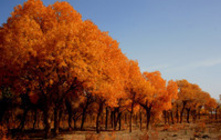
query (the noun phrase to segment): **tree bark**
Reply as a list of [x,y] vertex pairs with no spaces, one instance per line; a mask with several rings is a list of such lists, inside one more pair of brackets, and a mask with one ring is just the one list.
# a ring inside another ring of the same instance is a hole
[[61,109],[59,111],[59,116],[58,120],[59,124],[59,128],[60,130],[60,126],[61,118],[63,122],[62,113],[63,113]]
[[116,113],[118,113],[118,108],[115,108],[114,111],[114,130],[116,130],[117,124]]
[[190,123],[189,120],[190,108],[185,109],[187,110],[187,123]]
[[98,113],[97,113],[96,126],[96,132],[99,133],[100,133],[100,129],[99,126],[100,128],[99,124],[100,125],[99,121],[101,113],[102,113],[103,107],[103,102],[101,102],[99,106]]
[[142,112],[140,110],[140,130],[142,130]]
[[[71,104],[69,100],[66,100],[65,104],[66,103],[66,107],[68,112],[68,125],[69,125],[69,129],[72,129],[71,123],[72,124],[72,116],[73,116],[73,111],[72,111],[72,107]],[[59,118],[61,118],[59,117]],[[59,115],[60,116],[60,115]]]
[[168,124],[170,124],[170,112],[168,111],[166,111],[167,116]]
[[37,118],[37,108],[34,112],[34,117],[33,130],[35,129]]
[[118,112],[118,116],[119,126],[119,130],[121,130],[121,118],[122,112]]
[[55,107],[54,110],[54,131],[55,137],[59,132],[59,123],[60,125],[59,118],[59,111],[58,107]]
[[132,132],[132,123],[133,111],[134,105],[134,101],[133,101],[131,106],[130,117],[130,121],[129,128],[130,126],[129,132]]
[[166,110],[163,111],[164,117],[164,122],[166,125],[167,121],[167,114]]
[[84,128],[84,124],[86,117],[86,109],[84,107],[82,114],[81,129],[82,131]]
[[125,117],[125,123],[128,124],[127,121],[127,113],[126,112],[124,113]]
[[197,110],[194,109],[191,114],[192,114],[193,122],[196,122],[197,116]]
[[146,110],[146,115],[147,119],[146,126],[146,130],[150,129],[149,128],[150,119],[151,115],[150,112],[151,114],[151,107],[147,107]]
[[71,129],[73,129],[72,126],[72,111],[67,114],[69,114],[68,117],[68,121],[69,129],[73,130]]
[[217,111],[218,109],[216,107],[215,112],[215,117],[216,121],[218,117],[217,115]]
[[106,108],[106,117],[105,126],[105,130],[109,129],[108,128],[108,119],[109,111],[107,107]]
[[86,111],[88,107],[89,103],[87,100],[85,107],[83,109],[82,116],[81,129],[82,131],[84,128],[84,124],[86,117]]
[[178,105],[177,103],[176,114],[177,124],[179,121],[179,112]]
[[111,127],[114,128],[114,111],[111,111]]
[[23,130],[24,126],[24,125],[28,111],[28,109],[25,109],[22,117],[21,122],[19,126],[19,129],[22,130]]
[[50,107],[46,106],[43,112],[44,114],[44,119],[45,129],[44,127],[45,131],[45,139],[47,139],[50,135],[51,128],[50,125],[51,120],[50,119],[49,108]]
[[171,120],[172,124],[174,124],[173,113],[172,109],[170,112]]
[[77,119],[74,117],[76,116],[73,117],[74,123],[74,130],[78,129],[77,128],[77,124],[76,126]]
[[0,102],[0,124],[2,122],[4,115],[7,110],[8,104],[6,100],[4,99],[3,98]]
[[180,118],[180,123],[182,123],[183,114],[185,109],[186,103],[188,102],[184,101],[183,102],[183,107],[181,111]]

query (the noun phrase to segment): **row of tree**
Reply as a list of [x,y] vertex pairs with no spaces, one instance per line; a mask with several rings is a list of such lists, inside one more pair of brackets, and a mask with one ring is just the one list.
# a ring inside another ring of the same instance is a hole
[[[177,122],[178,124],[178,122],[182,123],[184,112],[186,116],[186,120],[189,124],[190,120],[190,113],[192,116],[192,120],[195,121],[196,121],[197,118],[200,119],[200,115],[203,114],[209,114],[211,111],[211,114],[214,114],[215,111],[215,116],[216,120],[218,118],[217,113],[219,109],[220,111],[220,103],[213,98],[212,98],[208,92],[202,91],[202,89],[196,84],[189,83],[187,80],[180,80],[176,81],[179,88],[178,87],[179,92],[178,93],[178,99],[173,102],[172,103],[172,108],[164,112],[165,123],[171,121],[171,123],[174,123],[173,116],[173,114],[175,114]],[[169,117],[171,117],[171,120],[169,120]]]
[[[203,107],[214,108],[214,100],[210,98],[209,94],[201,90],[198,85],[192,84],[185,80],[177,81],[170,80],[168,82],[162,78],[160,71],[152,72],[141,72],[137,61],[128,59],[122,52],[119,47],[119,43],[110,37],[107,32],[102,32],[92,21],[88,20],[83,21],[80,14],[70,5],[66,2],[57,2],[52,5],[44,6],[41,0],[29,0],[22,5],[16,7],[7,21],[0,29],[0,71],[1,101],[0,122],[3,122],[5,115],[8,120],[14,115],[6,115],[8,111],[19,107],[23,110],[23,114],[20,120],[20,129],[24,128],[25,120],[29,110],[35,110],[35,121],[37,113],[42,111],[46,137],[50,134],[52,120],[54,123],[54,131],[56,135],[59,131],[59,127],[62,114],[67,112],[68,116],[69,127],[72,127],[72,120],[82,119],[81,128],[83,129],[86,117],[90,111],[96,114],[96,131],[100,132],[100,125],[99,120],[104,110],[106,110],[106,129],[108,125],[108,112],[112,112],[113,123],[116,129],[117,123],[121,124],[121,116],[126,110],[130,115],[130,131],[132,131],[132,117],[134,113],[134,109],[138,107],[146,112],[146,128],[148,129],[150,121],[152,116],[159,118],[164,110],[164,114],[173,113],[175,108],[177,117],[181,123],[184,110],[186,109],[188,116],[190,111],[195,111],[196,116]],[[179,108],[182,108],[179,114]]]

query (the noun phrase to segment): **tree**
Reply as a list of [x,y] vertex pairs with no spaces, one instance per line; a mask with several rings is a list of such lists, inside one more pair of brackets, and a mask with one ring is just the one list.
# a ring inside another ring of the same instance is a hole
[[205,105],[205,109],[209,111],[210,113],[211,111],[211,118],[213,118],[213,111],[215,111],[215,109],[216,109],[218,105],[215,99],[210,97],[207,101]]
[[[9,85],[10,84],[16,92],[14,93],[23,93],[28,94],[27,91],[39,90],[40,92],[39,96],[43,96],[42,106],[45,106],[44,110],[46,137],[49,135],[50,129],[49,111],[52,106],[54,106],[54,110],[58,112],[65,98],[68,94],[75,93],[76,88],[81,85],[88,91],[95,94],[104,89],[106,89],[106,86],[97,85],[102,78],[103,74],[102,69],[104,65],[104,61],[102,61],[105,52],[109,46],[116,44],[105,32],[101,32],[90,20],[82,21],[81,16],[73,7],[66,2],[57,2],[47,7],[39,0],[29,0],[22,5],[17,6],[11,16],[1,29],[1,33],[0,40],[1,40],[0,49],[2,54],[0,62],[1,74],[1,84]],[[59,115],[55,112],[55,121],[57,121],[56,115]],[[58,126],[54,130],[58,130]]]
[[130,61],[129,62],[129,75],[126,87],[127,96],[130,101],[130,106],[131,106],[129,110],[130,112],[130,132],[132,132],[132,117],[135,105],[137,104],[136,101],[140,96],[139,94],[146,93],[146,91],[145,90],[149,88],[146,84],[146,82],[142,75],[142,74],[138,65],[138,62],[132,60]]
[[201,88],[196,84],[189,83],[187,80],[178,80],[177,83],[179,87],[178,100],[182,102],[182,108],[180,116],[180,123],[182,123],[182,118],[185,108],[187,112],[187,121],[189,124],[189,117],[191,110],[196,110],[197,108],[198,107],[202,106],[203,103],[204,105],[205,99],[207,96],[207,94],[203,92]]
[[143,75],[146,80],[148,85],[146,86],[151,87],[153,87],[153,89],[143,94],[140,99],[143,99],[138,101],[139,103],[146,111],[147,121],[146,128],[148,130],[151,117],[151,113],[155,112],[156,115],[160,113],[164,110],[167,110],[171,108],[172,106],[171,104],[173,100],[177,98],[177,86],[175,82],[171,80],[171,81],[168,82],[168,87],[166,84],[166,80],[165,80],[161,77],[161,73],[158,71],[154,71],[156,72],[144,72]]
[[104,37],[103,35],[104,41],[102,42],[106,43],[103,45],[107,47],[106,48],[104,52],[103,61],[103,65],[100,73],[100,77],[97,78],[96,87],[92,92],[95,99],[98,102],[99,106],[97,117],[97,125],[96,129],[99,134],[99,118],[100,114],[103,109],[104,104],[112,108],[113,107],[118,107],[118,99],[123,98],[125,95],[125,85],[128,75],[128,61],[126,57],[121,51],[118,47],[118,43],[109,36],[106,34]]
[[177,82],[178,88],[179,86],[178,100],[182,102],[182,109],[180,115],[180,123],[182,123],[183,114],[187,103],[188,101],[192,100],[193,96],[192,97],[193,92],[191,92],[191,84],[186,80],[178,80]]
[[166,103],[164,111],[165,115],[165,121],[168,117],[168,124],[169,122],[169,115],[173,124],[174,123],[173,114],[173,108],[175,104],[174,104],[177,98],[178,98],[177,93],[178,95],[178,87],[175,81],[171,80],[169,82],[168,80],[167,87],[167,95],[165,96],[168,96],[168,101]]

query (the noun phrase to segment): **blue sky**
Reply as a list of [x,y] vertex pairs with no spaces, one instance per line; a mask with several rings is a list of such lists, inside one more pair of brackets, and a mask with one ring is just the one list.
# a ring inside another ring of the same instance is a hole
[[[120,43],[120,47],[125,54],[131,59],[138,59],[141,71],[153,71],[157,70],[161,71],[163,78],[168,80],[173,79],[186,79],[192,83],[196,83],[205,91],[209,92],[211,96],[218,99],[220,93],[221,94],[221,32],[221,0],[136,0],[67,0],[76,10],[82,14],[83,19],[91,19],[102,31],[109,31],[109,34]],[[10,14],[13,11],[13,7],[24,2],[26,0],[1,0],[0,11],[0,24],[5,23]],[[51,4],[55,2],[55,0],[43,0],[45,5]]]

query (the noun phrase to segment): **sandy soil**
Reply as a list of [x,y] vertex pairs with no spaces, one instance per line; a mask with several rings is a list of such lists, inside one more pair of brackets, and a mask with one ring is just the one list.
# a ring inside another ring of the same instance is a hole
[[[99,135],[95,132],[94,128],[90,129],[89,128],[85,131],[64,131],[60,133],[57,137],[49,139],[52,140],[149,140],[196,140],[200,139],[217,140],[221,140],[221,123],[213,122],[212,124],[211,122],[206,124],[201,122],[196,122],[198,123],[193,123],[187,124],[189,123],[176,124],[168,125],[160,124],[150,127],[149,131],[143,130],[139,130],[139,127],[134,126],[133,128],[133,132],[131,133],[130,134],[128,129],[120,130],[122,131],[115,131],[111,130],[105,131],[101,131]],[[44,133],[43,130],[33,130],[31,131],[27,131],[23,132],[24,135],[18,139],[36,140],[40,140],[44,137]],[[126,128],[127,126],[122,127]]]
[[217,140],[221,139],[221,124],[219,123],[213,123],[209,124],[201,123],[191,124],[183,123],[185,124],[164,125],[153,127],[148,131],[145,130],[141,131],[137,129],[130,133],[126,130],[118,131],[103,131],[102,130],[100,134],[97,134],[93,131],[81,131],[69,132],[63,133],[57,137],[52,139],[53,140],[75,140],[84,139],[91,140],[89,139],[100,140],[104,140],[102,139],[111,140],[148,140],[146,139],[155,140],[195,140],[200,139]]

